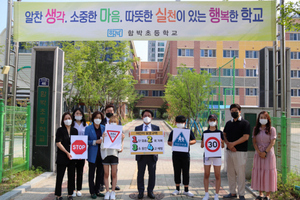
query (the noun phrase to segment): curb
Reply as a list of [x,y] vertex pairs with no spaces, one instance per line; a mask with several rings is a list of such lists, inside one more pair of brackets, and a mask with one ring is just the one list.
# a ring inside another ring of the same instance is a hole
[[250,186],[247,185],[247,182],[245,187],[246,189],[246,190],[254,196],[256,197],[260,195],[259,194],[258,191],[256,191],[252,190]]
[[167,127],[172,131],[174,129],[164,120],[163,120]]
[[2,195],[0,199],[3,200],[9,200],[15,197],[20,194],[25,192],[30,189],[33,185],[37,184],[41,181],[45,179],[48,179],[52,174],[53,176],[54,172],[44,172],[44,173],[35,178],[28,182],[14,189],[13,190]]

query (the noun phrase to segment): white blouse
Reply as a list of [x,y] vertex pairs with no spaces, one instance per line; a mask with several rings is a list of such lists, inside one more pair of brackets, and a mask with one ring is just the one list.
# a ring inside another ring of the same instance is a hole
[[85,134],[85,130],[86,126],[85,125],[84,127],[82,122],[79,126],[75,120],[75,122],[74,129],[75,127],[78,131],[78,135],[84,135]]

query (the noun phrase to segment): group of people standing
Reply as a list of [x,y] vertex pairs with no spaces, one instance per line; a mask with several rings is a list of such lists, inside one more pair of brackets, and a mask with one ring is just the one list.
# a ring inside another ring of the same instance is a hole
[[[123,149],[123,142],[122,148],[118,150],[104,149],[101,145],[106,136],[105,129],[105,123],[116,124],[121,124],[117,117],[113,116],[114,110],[113,106],[110,105],[105,108],[106,117],[99,111],[94,112],[92,116],[92,124],[87,126],[81,109],[75,109],[72,116],[70,113],[64,113],[62,117],[61,127],[57,130],[56,136],[57,154],[57,174],[55,192],[58,200],[62,200],[61,193],[61,189],[62,181],[66,168],[68,168],[68,199],[73,199],[73,196],[81,196],[83,170],[85,162],[84,160],[73,160],[70,151],[70,135],[87,135],[88,137],[89,189],[92,198],[94,199],[98,196],[113,200],[115,199],[115,190],[120,189],[117,185],[117,175],[118,155]],[[248,144],[248,140],[250,136],[250,123],[241,117],[241,107],[237,104],[231,104],[230,109],[232,119],[227,122],[223,132],[217,128],[218,119],[216,115],[210,115],[208,118],[208,129],[203,132],[201,146],[203,149],[204,145],[203,134],[220,133],[221,143],[221,147],[227,146],[225,151],[227,167],[227,174],[230,193],[222,197],[225,198],[236,198],[238,194],[240,200],[245,200],[245,170],[247,158]],[[253,132],[252,137],[255,153],[252,172],[251,187],[259,192],[258,200],[270,200],[270,192],[275,192],[277,189],[277,175],[275,155],[273,147],[276,139],[276,132],[275,128],[271,126],[271,118],[267,112],[263,111],[259,113]],[[143,199],[145,190],[144,181],[144,177],[146,166],[149,174],[147,192],[147,196],[152,199],[156,199],[153,192],[155,185],[155,177],[156,165],[158,158],[157,154],[149,155],[136,155],[137,166],[138,168],[137,177],[138,199]],[[190,148],[187,152],[172,151],[172,159],[174,172],[175,190],[172,195],[180,195],[181,174],[183,179],[184,191],[182,194],[191,197],[195,195],[189,191]],[[204,183],[205,195],[202,200],[209,200],[209,195],[208,190],[211,164],[214,166],[214,172],[216,180],[214,200],[219,200],[219,191],[221,183],[221,169],[222,161],[221,157],[208,157],[203,154],[204,174]],[[159,126],[152,124],[153,114],[152,110],[144,110],[142,113],[143,124],[139,126],[135,127],[135,131],[160,131]],[[180,115],[175,118],[177,128],[186,128],[186,118]],[[196,140],[192,131],[190,131],[190,137],[189,145],[195,144]],[[112,192],[109,191],[109,166],[111,167]],[[168,145],[172,146],[173,130],[168,137]],[[77,190],[75,190],[75,170],[77,170]],[[101,186],[105,186],[106,191],[105,195],[100,192]],[[125,137],[123,133],[122,141]],[[267,193],[263,197],[263,192]]]

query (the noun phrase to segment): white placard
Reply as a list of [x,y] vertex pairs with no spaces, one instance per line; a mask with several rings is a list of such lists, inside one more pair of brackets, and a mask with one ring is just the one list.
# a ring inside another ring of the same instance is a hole
[[172,151],[183,152],[188,152],[189,150],[190,133],[190,129],[186,129],[174,128],[173,130],[172,147]]
[[107,137],[103,138],[103,148],[118,149],[119,151],[122,147],[122,130],[123,126],[119,125],[116,125],[106,124],[105,129],[106,136]]
[[220,132],[215,132],[217,133],[204,133],[203,137],[204,141],[205,155],[206,158],[213,157],[221,157],[222,154],[221,149],[221,139]]
[[88,136],[84,135],[71,135],[71,147],[70,152],[72,156],[72,159],[87,159],[88,155],[87,152]]
[[163,154],[164,152],[164,135],[162,131],[137,131],[135,132],[131,132],[130,135],[130,148],[131,154],[145,155],[146,154]]

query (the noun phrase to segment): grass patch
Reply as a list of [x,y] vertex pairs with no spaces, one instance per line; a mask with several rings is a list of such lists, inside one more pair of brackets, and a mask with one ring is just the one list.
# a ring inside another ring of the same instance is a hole
[[176,128],[176,125],[171,122],[172,121],[166,120],[165,120],[172,128]]
[[128,123],[136,119],[134,118],[125,117],[127,118],[123,119],[122,120],[122,124],[123,126]]
[[295,186],[300,186],[300,175],[294,172],[289,172],[287,175],[287,180],[285,184],[282,181],[282,174],[278,173],[277,187],[278,189],[275,193],[271,193],[271,199],[278,200],[289,200],[300,199],[300,191],[295,189]]
[[5,172],[9,174],[4,178],[0,184],[0,195],[2,195],[7,192],[8,192],[21,185],[22,185],[27,182],[38,176],[44,172],[45,171],[41,168],[40,167],[36,168],[33,167],[31,170],[28,170],[24,171],[14,174],[11,172]]
[[[26,160],[21,157],[16,157],[14,158],[13,159],[13,163],[12,167],[14,168],[20,166],[20,165],[24,165],[26,161]],[[5,158],[4,159],[4,165],[3,163],[4,170],[10,169],[8,157],[7,157]],[[13,173],[15,172],[10,172]]]

